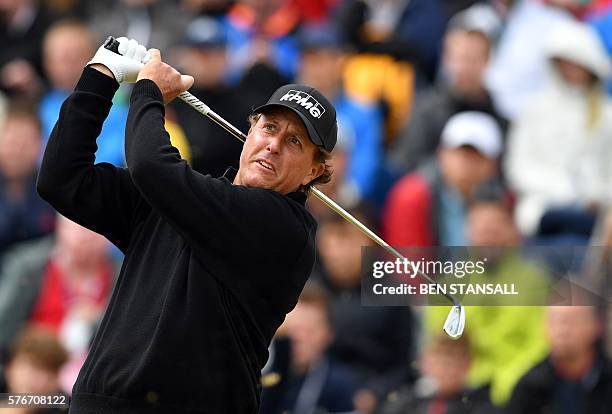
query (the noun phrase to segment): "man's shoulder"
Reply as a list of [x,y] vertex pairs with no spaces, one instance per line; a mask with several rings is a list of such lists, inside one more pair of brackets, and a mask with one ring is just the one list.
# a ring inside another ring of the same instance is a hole
[[541,392],[551,388],[557,377],[549,355],[530,369],[519,381],[516,388],[516,392]]
[[294,225],[297,221],[303,224],[308,229],[316,228],[316,221],[305,206],[307,198],[306,194],[301,191],[297,191],[286,194],[283,194],[273,190],[255,187],[251,187],[240,185],[234,185],[226,175],[217,179],[221,183],[227,187],[228,191],[234,191],[240,195],[235,199],[239,202],[244,202],[251,206],[253,213],[252,219],[263,220],[268,220],[268,223],[275,222],[281,225]]

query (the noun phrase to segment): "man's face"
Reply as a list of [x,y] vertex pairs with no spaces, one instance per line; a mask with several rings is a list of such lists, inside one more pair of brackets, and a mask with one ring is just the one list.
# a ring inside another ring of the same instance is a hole
[[39,366],[27,355],[19,355],[12,360],[8,366],[6,372],[8,387],[11,392],[18,393],[46,393],[57,392],[58,388],[57,375],[44,368]]
[[362,246],[368,246],[372,244],[371,240],[355,227],[349,223],[343,222],[327,222],[322,225],[317,233],[317,244],[320,257],[330,279],[335,286],[342,288],[351,288],[360,283],[361,277],[361,260]]
[[287,332],[292,344],[292,358],[297,367],[306,368],[319,359],[325,352],[332,341],[333,337],[327,318],[326,312],[321,305],[299,301],[295,308],[287,317]]
[[485,36],[476,32],[452,31],[446,36],[443,57],[443,67],[449,79],[450,85],[453,90],[462,94],[468,95],[480,93],[482,86],[482,78],[489,59],[489,43]]
[[[330,47],[326,48],[310,49],[303,52],[301,64],[299,70],[299,82],[305,84],[315,87],[324,94],[335,93],[342,81],[343,68],[345,59],[340,51]],[[332,96],[327,97],[332,99]]]
[[324,169],[323,163],[315,161],[315,155],[317,148],[310,140],[306,129],[300,118],[289,109],[279,108],[273,108],[260,116],[256,124],[251,127],[240,157],[240,168],[233,184],[269,189],[285,194],[295,191],[302,185],[306,185],[323,173]]
[[553,59],[554,68],[555,67],[564,81],[573,86],[581,90],[587,90],[596,81],[594,76],[585,68],[582,66],[565,59]]
[[599,336],[601,332],[600,326],[595,315],[594,309],[589,306],[551,306],[548,310],[548,333],[552,355],[556,358],[561,359],[572,359],[589,351]]
[[43,61],[45,72],[54,88],[66,91],[71,91],[77,83],[82,72],[82,69],[91,57],[95,50],[93,40],[90,33],[84,28],[73,26],[68,27],[59,28],[48,34],[44,42]]
[[0,131],[0,173],[11,180],[18,180],[30,176],[36,170],[36,163],[40,150],[41,140],[40,136],[41,132],[37,124],[31,119],[25,116],[9,116],[5,123],[2,131]]
[[224,75],[226,70],[227,62],[225,50],[220,47],[187,47],[180,53],[179,58],[180,66],[184,73],[189,73],[195,78],[195,82],[194,86],[205,88],[213,88],[218,86],[224,82]]
[[507,247],[512,246],[517,246],[520,242],[520,237],[517,229],[511,214],[504,206],[497,202],[485,202],[477,203],[470,207],[468,214],[467,227],[468,238],[473,246]]
[[469,350],[459,345],[438,345],[424,349],[423,354],[420,358],[420,369],[423,374],[435,383],[437,395],[448,397],[455,395],[462,391],[465,386],[466,377],[470,366],[470,361]]
[[442,146],[438,152],[438,158],[444,180],[448,186],[460,192],[466,199],[478,185],[490,178],[494,176],[497,170],[497,165],[496,161],[486,157],[474,148],[469,146],[464,146],[456,148],[451,148]]

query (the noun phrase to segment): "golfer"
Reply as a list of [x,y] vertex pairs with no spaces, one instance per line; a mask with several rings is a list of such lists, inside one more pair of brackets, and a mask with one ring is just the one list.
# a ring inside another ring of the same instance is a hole
[[[180,74],[162,61],[158,50],[147,51],[135,41],[119,38],[120,56],[101,47],[84,71],[74,92],[65,100],[46,149],[38,181],[38,193],[66,217],[107,237],[126,254],[123,266],[105,314],[73,390],[70,413],[212,413],[229,414],[258,413],[260,394],[260,372],[268,357],[267,349],[275,331],[295,304],[314,264],[316,222],[304,207],[309,184],[330,178],[326,161],[335,144],[337,133],[335,109],[319,92],[309,87],[288,84],[275,92],[267,103],[254,110],[236,178],[215,178],[194,172],[170,143],[164,127],[164,105],[190,86],[194,79]],[[103,163],[95,164],[96,139],[112,104],[112,98],[121,81],[134,82],[126,129],[125,146],[127,169]]]

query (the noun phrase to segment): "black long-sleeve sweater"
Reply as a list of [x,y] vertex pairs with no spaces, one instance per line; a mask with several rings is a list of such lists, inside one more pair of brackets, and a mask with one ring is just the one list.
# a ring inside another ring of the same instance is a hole
[[267,358],[267,346],[285,316],[294,306],[313,265],[316,222],[304,208],[305,196],[301,193],[282,195],[274,191],[233,185],[225,178],[217,179],[194,172],[180,157],[163,127],[164,107],[161,92],[150,80],[140,80],[133,89],[126,131],[127,170],[103,163],[94,165],[95,140],[112,104],[111,99],[118,86],[114,80],[90,68],[86,68],[73,94],[65,101],[46,149],[38,181],[39,194],[65,216],[107,237],[125,253],[124,263],[110,302],[87,359],[74,386],[71,413],[257,413],[259,404],[259,376]]

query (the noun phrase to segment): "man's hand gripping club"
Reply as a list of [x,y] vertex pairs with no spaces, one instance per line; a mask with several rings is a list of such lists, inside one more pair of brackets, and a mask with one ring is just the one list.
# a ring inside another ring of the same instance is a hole
[[115,40],[118,42],[118,53],[113,52],[105,47],[106,43],[99,47],[94,56],[87,64],[87,65],[104,73],[108,76],[114,77],[118,83],[126,82],[131,83],[135,82],[138,74],[150,57],[146,48],[133,39],[128,40],[126,37],[121,37]]
[[123,37],[116,39],[118,43],[118,53],[112,51],[105,47],[106,43],[100,47],[88,65],[114,79],[119,83],[125,82],[132,83],[142,79],[148,79],[154,82],[161,91],[165,103],[169,102],[192,86],[194,81],[193,77],[188,75],[182,75],[169,65],[161,61],[160,51],[154,48],[147,51],[145,47],[133,39]]

